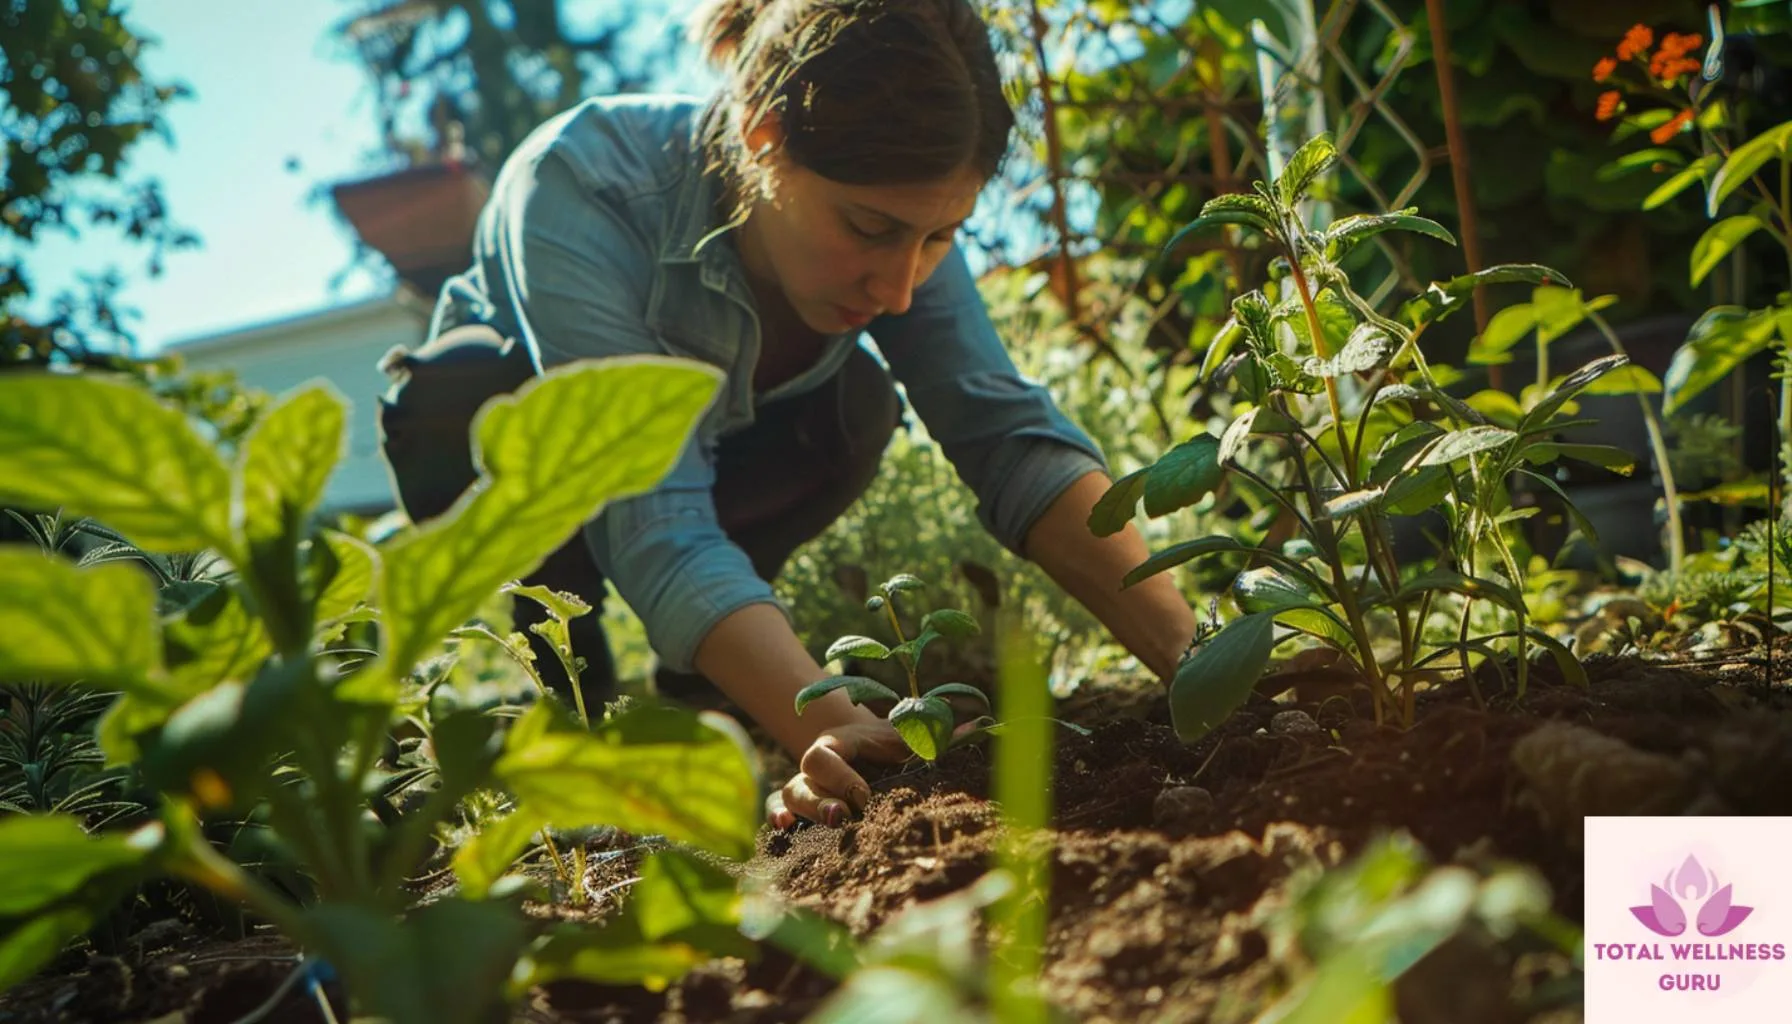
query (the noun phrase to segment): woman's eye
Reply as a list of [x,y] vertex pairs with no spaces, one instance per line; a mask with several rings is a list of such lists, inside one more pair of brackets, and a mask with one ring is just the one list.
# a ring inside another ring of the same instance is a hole
[[875,230],[866,228],[855,222],[848,220],[848,226],[855,235],[868,240],[882,240],[888,237],[890,233],[884,230]]

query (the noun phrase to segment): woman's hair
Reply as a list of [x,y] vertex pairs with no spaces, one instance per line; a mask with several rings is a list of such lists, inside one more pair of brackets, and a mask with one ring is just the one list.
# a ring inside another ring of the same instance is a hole
[[713,168],[721,170],[744,202],[754,154],[747,154],[744,136],[770,112],[782,121],[784,154],[797,165],[830,180],[853,185],[910,184],[943,179],[969,166],[987,181],[999,172],[1015,120],[1005,96],[987,28],[970,0],[710,0],[696,13],[691,33],[725,77],[719,101],[712,106],[702,132]]

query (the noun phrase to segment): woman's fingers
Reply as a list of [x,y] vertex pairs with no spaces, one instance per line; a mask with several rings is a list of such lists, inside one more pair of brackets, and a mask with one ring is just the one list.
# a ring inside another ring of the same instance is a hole
[[869,786],[847,761],[844,742],[832,735],[824,735],[806,751],[800,764],[801,778],[807,780],[815,790],[827,797],[843,798],[853,810],[862,811],[870,798]]
[[773,828],[783,830],[791,827],[798,821],[797,816],[786,807],[782,790],[770,793],[766,800],[766,821]]

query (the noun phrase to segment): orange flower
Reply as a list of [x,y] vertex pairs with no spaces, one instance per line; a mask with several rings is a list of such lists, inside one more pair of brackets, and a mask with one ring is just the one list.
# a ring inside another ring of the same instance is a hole
[[1665,49],[1657,53],[1650,65],[1650,75],[1665,85],[1670,85],[1683,75],[1698,72],[1703,64],[1697,59],[1670,56]]
[[1651,140],[1657,145],[1665,145],[1693,118],[1693,111],[1688,108],[1678,112],[1669,121],[1658,127],[1651,132]]
[[1646,26],[1639,24],[1629,29],[1615,51],[1619,61],[1628,61],[1645,53],[1654,40],[1652,30]]
[[1599,96],[1596,111],[1596,116],[1599,121],[1607,121],[1612,119],[1617,115],[1621,102],[1621,94],[1614,89],[1603,93]]
[[1703,43],[1702,36],[1696,33],[1689,34],[1669,33],[1663,37],[1661,44],[1661,51],[1672,56],[1682,56],[1698,48]]
[[1609,57],[1600,59],[1594,66],[1592,77],[1595,82],[1603,83],[1616,69],[1618,64],[1614,58]]

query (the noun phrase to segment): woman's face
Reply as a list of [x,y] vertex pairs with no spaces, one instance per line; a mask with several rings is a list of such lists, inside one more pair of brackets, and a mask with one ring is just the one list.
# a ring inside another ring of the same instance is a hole
[[909,308],[914,290],[926,280],[949,251],[957,228],[971,215],[984,182],[969,167],[943,180],[919,184],[884,186],[845,186],[778,158],[771,174],[771,196],[756,204],[742,232],[742,253],[748,272],[762,284],[774,284],[807,327],[827,334],[862,328],[878,315],[903,313]]

